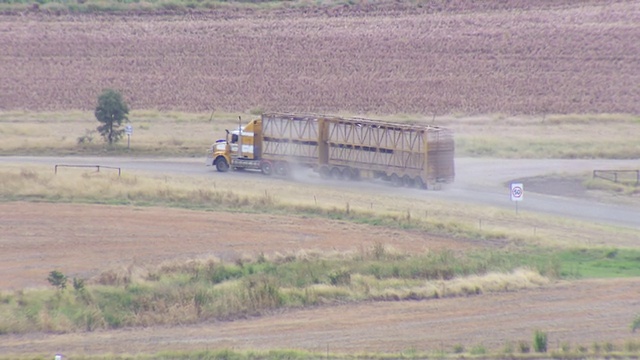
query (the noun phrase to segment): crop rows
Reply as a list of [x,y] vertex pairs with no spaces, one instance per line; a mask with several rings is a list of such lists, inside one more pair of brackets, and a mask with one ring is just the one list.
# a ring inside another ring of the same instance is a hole
[[451,11],[420,11],[419,7],[384,11],[341,10],[337,12],[294,9],[267,12],[222,10],[176,14],[48,14],[33,11],[22,15],[0,15],[0,109],[54,110],[95,108],[96,98],[104,87],[121,90],[132,108],[192,111],[245,111],[253,109],[284,111],[451,114],[456,113],[640,113],[640,5],[637,1],[555,2],[548,6],[503,8],[466,11],[462,7]]

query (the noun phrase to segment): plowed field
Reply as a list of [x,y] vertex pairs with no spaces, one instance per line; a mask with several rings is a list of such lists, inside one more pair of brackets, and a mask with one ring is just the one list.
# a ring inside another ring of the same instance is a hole
[[539,2],[495,0],[479,2],[435,1],[419,6],[403,2],[361,2],[353,6],[281,9],[277,11],[220,9],[215,11],[155,14],[83,15],[55,14],[33,11],[21,14],[0,15],[0,109],[93,109],[103,87],[121,90],[132,109],[199,111],[223,110],[236,112],[249,110],[372,113],[415,113],[439,115],[457,113],[640,113],[640,79],[640,3],[636,1],[580,1],[560,0]]
[[255,214],[232,214],[217,212],[199,212],[182,210],[58,204],[0,203],[0,230],[2,234],[0,260],[0,289],[17,289],[36,286],[49,286],[45,276],[54,268],[64,268],[66,272],[88,278],[108,269],[126,268],[132,265],[155,265],[164,261],[214,257],[230,263],[245,256],[255,259],[260,253],[270,256],[319,251],[326,253],[369,251],[377,242],[401,252],[418,252],[448,248],[453,250],[479,246],[466,240],[439,237],[413,231],[387,230],[345,222],[311,218],[304,219]]

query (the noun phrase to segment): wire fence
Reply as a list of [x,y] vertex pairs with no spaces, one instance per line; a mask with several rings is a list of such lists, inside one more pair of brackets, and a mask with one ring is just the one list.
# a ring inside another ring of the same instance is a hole
[[636,186],[640,186],[640,170],[593,170],[593,178],[598,178],[618,183],[633,184]]
[[76,165],[60,164],[56,164],[54,168],[54,173],[57,174],[58,172],[58,168],[61,167],[82,168],[95,168],[96,172],[100,172],[101,167],[102,168],[109,169],[114,169],[118,171],[118,176],[121,176],[121,168],[119,167],[108,166],[98,165]]

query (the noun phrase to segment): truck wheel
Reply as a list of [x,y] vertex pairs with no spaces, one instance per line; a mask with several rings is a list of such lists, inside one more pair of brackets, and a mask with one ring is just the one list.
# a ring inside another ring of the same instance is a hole
[[402,179],[403,185],[406,187],[414,187],[414,179],[413,179],[408,175],[404,175]]
[[222,172],[227,172],[229,169],[229,165],[227,161],[224,157],[219,157],[215,162],[215,164],[217,171]]
[[427,189],[427,185],[426,184],[420,176],[417,176],[414,181],[414,186],[419,189]]
[[278,161],[280,162],[276,162],[275,167],[275,173],[280,176],[287,176],[289,173],[289,167],[287,162],[283,161]]
[[329,167],[325,165],[324,165],[319,168],[319,173],[321,178],[323,179],[327,179],[331,178],[331,175]]
[[352,170],[348,167],[346,167],[342,169],[341,174],[341,179],[346,180],[353,180],[354,176]]
[[402,185],[402,180],[397,174],[393,173],[390,178],[391,182],[394,187],[401,187]]
[[360,175],[360,170],[353,167],[351,175],[352,176],[351,180],[355,181],[359,181],[361,176]]
[[333,167],[330,172],[331,178],[334,179],[339,180],[341,177],[341,172],[339,168],[335,167]]
[[263,174],[268,176],[272,174],[273,171],[271,162],[267,161],[263,161],[262,163],[261,161],[261,170]]

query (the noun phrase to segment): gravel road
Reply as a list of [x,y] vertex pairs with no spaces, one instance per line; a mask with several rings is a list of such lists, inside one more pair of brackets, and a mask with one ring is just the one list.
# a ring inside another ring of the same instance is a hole
[[[601,160],[527,159],[523,160],[497,159],[457,158],[456,163],[456,182],[441,191],[429,192],[423,195],[463,203],[470,203],[512,209],[516,207],[509,197],[509,183],[515,180],[524,182],[524,200],[518,203],[518,211],[528,211],[548,214],[636,229],[640,229],[640,201],[619,201],[612,203],[612,197],[605,200],[584,196],[584,189],[578,189],[580,184],[549,183],[532,191],[528,191],[526,179],[539,176],[558,175],[564,176],[583,175],[597,169],[640,169],[640,160]],[[200,176],[252,176],[256,174],[233,173],[219,174],[211,167],[206,167],[203,158],[133,158],[111,157],[42,157],[9,156],[0,158],[0,164],[39,164],[53,167],[57,164],[85,164],[120,167],[124,171],[145,171]],[[276,179],[261,177],[260,182],[279,181]],[[415,192],[406,191],[406,195],[415,197]]]

